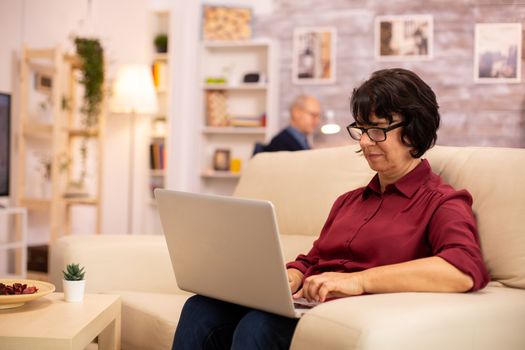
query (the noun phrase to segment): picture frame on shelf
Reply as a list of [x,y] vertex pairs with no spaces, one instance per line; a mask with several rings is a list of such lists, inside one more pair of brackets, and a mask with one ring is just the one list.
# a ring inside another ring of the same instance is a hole
[[521,77],[522,30],[522,23],[477,23],[475,27],[474,60],[474,81],[477,83],[521,83]]
[[252,38],[253,11],[251,7],[237,7],[229,6],[203,5],[202,10],[202,39],[207,41],[247,40]]
[[429,60],[433,58],[433,16],[429,15],[394,15],[390,16],[377,16],[375,20],[375,34],[374,39],[376,60],[381,61],[398,61]]
[[231,153],[229,149],[216,149],[214,153],[213,160],[213,169],[216,171],[229,171],[230,169],[230,153]]
[[294,29],[293,38],[292,73],[292,79],[294,84],[333,84],[336,80],[336,36],[337,38],[336,28],[332,27],[300,27]]
[[51,95],[53,84],[53,79],[51,75],[46,74],[39,72],[35,72],[34,77],[34,84],[35,90],[39,92],[47,95]]

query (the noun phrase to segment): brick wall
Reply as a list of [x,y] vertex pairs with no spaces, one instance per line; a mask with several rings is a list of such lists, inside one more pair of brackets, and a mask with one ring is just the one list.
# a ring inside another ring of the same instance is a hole
[[[352,89],[368,77],[375,70],[392,67],[401,67],[415,71],[432,87],[437,96],[443,122],[438,135],[438,145],[525,147],[525,84],[473,84],[474,23],[493,22],[522,22],[525,17],[525,1],[487,0],[429,0],[425,1],[405,0],[275,0],[274,12],[270,15],[256,17],[255,35],[273,38],[279,42],[280,54],[280,126],[287,125],[289,104],[297,94],[306,93],[318,96],[325,109],[334,109],[338,123],[345,125],[350,122],[349,97]],[[401,15],[406,14],[431,14],[434,19],[434,57],[431,61],[405,62],[376,62],[374,58],[374,17],[380,15]],[[293,85],[291,76],[293,28],[301,26],[334,26],[337,30],[337,83],[330,85]],[[346,132],[333,136],[316,135],[315,143],[318,148],[349,143]]]

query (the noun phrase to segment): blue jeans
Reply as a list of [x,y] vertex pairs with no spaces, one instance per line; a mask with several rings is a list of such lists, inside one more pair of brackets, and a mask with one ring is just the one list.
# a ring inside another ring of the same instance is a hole
[[188,299],[183,308],[175,335],[173,346],[173,350],[224,349],[244,350],[259,349],[288,349],[298,320],[272,314],[198,295],[195,295]]

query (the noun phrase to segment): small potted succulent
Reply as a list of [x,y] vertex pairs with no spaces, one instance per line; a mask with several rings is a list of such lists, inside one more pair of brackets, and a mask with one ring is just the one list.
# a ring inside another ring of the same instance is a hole
[[84,277],[85,273],[85,269],[78,264],[73,264],[73,263],[66,266],[66,271],[63,271],[63,283],[64,297],[67,302],[82,302],[84,295],[85,285],[85,281]]

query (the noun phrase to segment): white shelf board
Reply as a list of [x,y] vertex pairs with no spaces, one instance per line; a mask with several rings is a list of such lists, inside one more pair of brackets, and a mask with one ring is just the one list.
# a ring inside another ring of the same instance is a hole
[[153,58],[154,61],[167,61],[169,56],[168,57],[168,53],[154,53]]
[[266,131],[266,127],[204,127],[202,132],[205,134],[232,134],[265,135]]
[[158,177],[165,176],[166,174],[166,170],[164,169],[150,169],[150,176]]
[[241,174],[239,173],[233,173],[229,171],[220,171],[210,170],[206,170],[202,172],[201,176],[202,178],[213,179],[236,179],[240,178]]
[[20,248],[24,248],[26,247],[26,243],[23,241],[16,241],[12,242],[0,243],[0,249],[7,250]]
[[248,83],[236,85],[218,84],[213,84],[209,83],[211,84],[204,84],[203,90],[239,90],[241,91],[244,90],[266,90],[268,86],[266,83]]
[[228,40],[204,41],[202,43],[203,47],[212,49],[215,48],[221,49],[222,48],[234,48],[257,47],[267,47],[270,45],[269,40],[265,39],[256,39],[254,40],[238,40],[226,41]]

